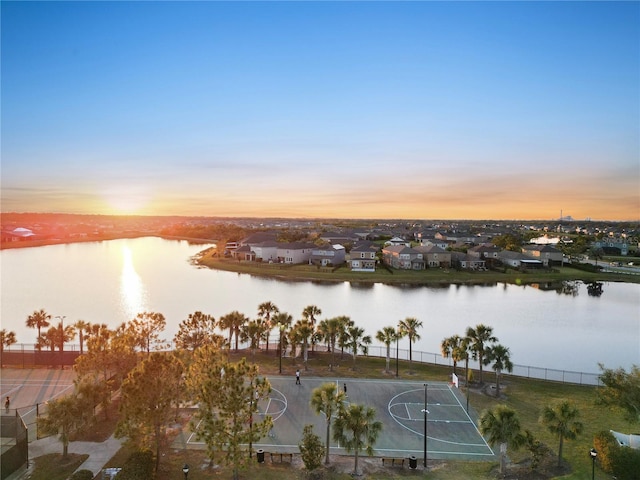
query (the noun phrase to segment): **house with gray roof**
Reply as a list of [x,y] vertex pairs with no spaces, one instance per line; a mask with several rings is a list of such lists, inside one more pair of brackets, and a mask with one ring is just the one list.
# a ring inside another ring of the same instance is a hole
[[550,245],[543,245],[529,244],[522,247],[522,252],[529,256],[539,260],[546,266],[549,266],[553,264],[561,265],[563,261],[563,253],[556,248]]
[[369,242],[360,242],[351,249],[349,256],[349,263],[352,271],[369,272],[375,272],[376,260],[376,256],[379,248],[376,244]]
[[451,265],[451,252],[432,244],[431,246],[418,246],[414,247],[415,250],[423,253],[423,257],[428,268],[449,268]]
[[278,262],[288,264],[297,264],[308,263],[315,245],[310,243],[296,242],[289,243],[278,243],[277,254]]
[[309,259],[309,264],[320,266],[337,266],[345,263],[345,247],[339,244],[328,244],[323,246],[317,246],[312,249],[310,258]]
[[425,261],[422,253],[413,248],[402,245],[391,245],[383,248],[382,253],[385,264],[397,269],[403,269],[420,270],[425,269]]

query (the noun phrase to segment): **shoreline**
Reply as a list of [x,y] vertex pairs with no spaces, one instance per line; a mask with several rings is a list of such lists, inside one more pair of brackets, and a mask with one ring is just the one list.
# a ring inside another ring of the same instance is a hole
[[[379,269],[374,272],[352,272],[345,266],[333,268],[318,268],[307,265],[270,264],[222,259],[208,255],[206,249],[192,257],[192,264],[199,267],[245,274],[287,282],[308,282],[332,284],[346,282],[362,288],[371,288],[377,283],[405,287],[420,287],[443,288],[453,285],[495,285],[501,283],[519,285],[537,285],[542,288],[553,288],[564,281],[605,282],[640,283],[640,275],[604,272],[590,272],[566,266],[558,267],[552,270],[520,272],[509,268],[505,273],[495,271],[477,272],[449,269],[430,269],[418,271],[395,270],[391,273],[385,269]],[[41,247],[55,245],[153,237],[205,245],[215,243],[216,240],[165,235],[154,233],[138,232],[136,233],[78,238],[54,239],[14,242],[3,242],[0,246],[0,250]]]

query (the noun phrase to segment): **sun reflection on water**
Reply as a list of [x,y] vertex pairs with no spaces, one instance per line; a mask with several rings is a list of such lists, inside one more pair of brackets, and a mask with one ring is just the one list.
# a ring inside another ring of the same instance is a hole
[[120,284],[120,292],[122,308],[129,319],[133,318],[139,313],[145,311],[145,298],[143,282],[135,269],[133,261],[133,255],[131,250],[127,245],[123,245],[123,265]]

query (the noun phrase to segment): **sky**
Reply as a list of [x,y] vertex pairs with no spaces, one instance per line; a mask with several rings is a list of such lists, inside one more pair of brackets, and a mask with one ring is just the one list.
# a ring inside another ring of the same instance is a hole
[[640,2],[436,2],[426,1],[152,2],[3,2],[1,7],[1,212],[30,212],[257,217],[457,219],[558,219],[561,214],[580,220],[640,220]]

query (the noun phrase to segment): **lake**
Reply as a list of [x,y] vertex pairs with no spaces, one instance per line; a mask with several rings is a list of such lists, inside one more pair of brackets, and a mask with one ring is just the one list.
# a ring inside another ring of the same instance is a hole
[[[384,326],[394,326],[407,316],[422,321],[421,339],[413,345],[414,351],[439,352],[442,339],[455,334],[464,335],[467,327],[482,323],[492,326],[499,342],[510,349],[512,361],[517,364],[583,372],[597,373],[599,361],[609,368],[630,368],[632,364],[640,364],[640,284],[604,283],[602,296],[589,296],[585,285],[579,283],[574,296],[532,287],[500,284],[490,286],[404,287],[379,284],[364,286],[342,282],[333,284],[285,281],[196,267],[189,259],[208,246],[147,237],[140,238],[3,250],[0,254],[2,280],[0,318],[2,328],[16,332],[19,343],[35,343],[36,331],[25,326],[26,319],[35,310],[44,309],[54,317],[63,316],[66,324],[80,319],[115,327],[144,311],[160,312],[167,318],[167,326],[163,339],[172,340],[181,321],[196,310],[218,317],[235,310],[255,319],[259,303],[270,301],[297,320],[306,306],[315,304],[323,311],[320,320],[346,314],[375,339],[376,332]],[[408,339],[400,341],[400,348],[408,349]]]

